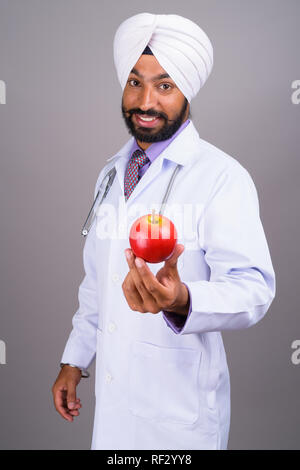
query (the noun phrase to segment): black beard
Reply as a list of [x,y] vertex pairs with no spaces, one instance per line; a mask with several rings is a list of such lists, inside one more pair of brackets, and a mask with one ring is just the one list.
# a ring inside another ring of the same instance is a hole
[[[137,108],[131,109],[130,111],[126,111],[123,105],[123,99],[122,102],[122,114],[127,128],[130,134],[135,137],[135,139],[141,142],[145,142],[150,143],[163,141],[168,139],[172,137],[175,132],[179,129],[183,122],[184,117],[187,109],[188,102],[186,98],[184,98],[184,103],[181,110],[178,115],[174,120],[168,120],[168,118],[165,114],[159,113],[151,109],[146,112],[144,112]],[[132,114],[138,114],[148,116],[154,116],[163,118],[165,121],[165,123],[161,129],[157,132],[153,134],[149,133],[153,130],[150,128],[140,128],[141,130],[136,130],[134,125],[132,121]],[[130,115],[127,118],[126,113]]]

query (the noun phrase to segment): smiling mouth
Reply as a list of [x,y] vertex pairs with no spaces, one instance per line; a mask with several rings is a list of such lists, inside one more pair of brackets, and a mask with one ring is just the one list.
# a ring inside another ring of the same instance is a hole
[[145,127],[149,128],[154,127],[161,121],[161,118],[156,116],[143,116],[135,114],[133,115],[135,123],[141,127]]

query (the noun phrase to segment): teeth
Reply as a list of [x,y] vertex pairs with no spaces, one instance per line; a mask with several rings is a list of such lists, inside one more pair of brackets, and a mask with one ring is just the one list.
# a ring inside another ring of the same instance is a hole
[[149,118],[139,116],[138,115],[139,119],[146,121],[152,121],[156,119],[156,117],[147,117]]

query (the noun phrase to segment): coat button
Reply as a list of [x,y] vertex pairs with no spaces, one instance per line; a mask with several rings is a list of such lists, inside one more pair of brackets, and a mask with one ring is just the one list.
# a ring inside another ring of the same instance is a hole
[[105,380],[105,381],[107,384],[112,382],[113,378],[110,373],[106,373]]
[[112,276],[112,278],[113,282],[117,283],[119,280],[120,279],[118,274],[114,273]]
[[111,322],[110,322],[108,326],[108,330],[111,334],[112,333],[116,330],[116,326],[115,323]]

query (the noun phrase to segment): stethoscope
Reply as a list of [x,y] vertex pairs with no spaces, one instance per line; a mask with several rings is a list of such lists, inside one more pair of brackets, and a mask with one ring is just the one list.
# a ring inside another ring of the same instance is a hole
[[[114,167],[106,174],[101,183],[98,191],[87,217],[82,229],[81,234],[82,236],[86,237],[91,227],[96,216],[96,212],[95,210],[91,218],[91,216],[93,209],[102,190],[106,180],[107,182],[106,187],[98,206],[98,209],[106,197],[113,183],[116,173],[116,168]],[[162,215],[168,199],[175,178],[177,173],[182,165],[178,164],[173,172],[167,187],[160,209],[159,214]]]

